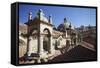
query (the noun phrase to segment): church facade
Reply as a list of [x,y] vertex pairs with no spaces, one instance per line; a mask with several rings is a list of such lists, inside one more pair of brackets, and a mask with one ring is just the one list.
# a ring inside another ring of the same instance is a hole
[[69,21],[65,18],[62,20],[64,22],[62,23],[56,28],[54,27],[52,17],[51,15],[48,17],[49,19],[46,18],[44,13],[42,9],[41,8],[38,12],[36,17],[34,18],[32,18],[32,12],[30,12],[28,18],[28,22],[25,23],[23,27],[23,25],[19,25],[19,58],[25,57],[27,61],[28,59],[31,60],[29,59],[34,60],[36,60],[37,63],[41,63],[41,59],[45,61],[46,63],[48,60],[52,60],[49,58],[55,56],[57,50],[59,50],[63,48],[67,48],[71,46],[75,46],[79,44],[77,43],[81,41],[80,37],[79,39],[79,35],[78,33]]

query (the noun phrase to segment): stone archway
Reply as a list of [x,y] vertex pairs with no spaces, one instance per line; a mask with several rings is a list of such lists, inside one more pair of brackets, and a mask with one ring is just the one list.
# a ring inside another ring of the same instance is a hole
[[43,31],[44,34],[43,39],[43,47],[44,51],[45,51],[49,52],[50,50],[50,40],[51,42],[50,38],[51,36],[49,31],[46,27]]

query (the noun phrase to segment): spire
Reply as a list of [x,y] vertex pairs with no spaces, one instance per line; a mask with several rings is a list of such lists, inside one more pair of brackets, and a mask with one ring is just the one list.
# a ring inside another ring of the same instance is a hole
[[52,15],[50,15],[49,18],[49,23],[52,24]]
[[28,20],[30,20],[28,21],[32,20],[32,12],[29,12]]

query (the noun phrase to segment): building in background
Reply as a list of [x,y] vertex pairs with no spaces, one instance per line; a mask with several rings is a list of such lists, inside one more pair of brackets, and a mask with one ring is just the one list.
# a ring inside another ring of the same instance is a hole
[[83,25],[78,28],[76,28],[76,29],[81,36],[83,40],[84,41],[88,43],[93,45],[96,50],[96,26],[91,26],[90,24],[87,26],[83,26]]

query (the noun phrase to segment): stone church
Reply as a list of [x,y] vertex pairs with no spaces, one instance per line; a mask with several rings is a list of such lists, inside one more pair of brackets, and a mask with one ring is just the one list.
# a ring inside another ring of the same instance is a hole
[[77,32],[70,22],[65,18],[62,20],[64,22],[62,23],[56,28],[54,27],[52,18],[51,14],[48,18],[48,19],[46,18],[44,13],[42,9],[39,9],[39,10],[36,17],[32,18],[32,13],[31,11],[28,15],[28,22],[26,22],[26,23],[22,25],[23,24],[19,24],[19,58],[23,57],[27,57],[25,58],[30,59],[37,60],[38,63],[41,63],[41,59],[43,59],[45,61],[51,60],[49,58],[54,56],[57,50],[64,48],[64,47],[67,48],[70,46],[74,46],[77,45],[80,40],[78,37],[79,37],[78,33]]

